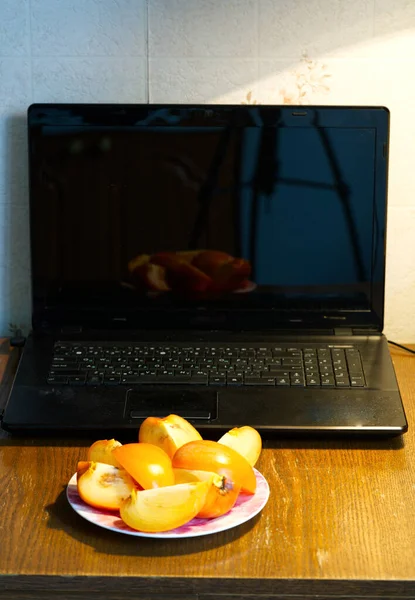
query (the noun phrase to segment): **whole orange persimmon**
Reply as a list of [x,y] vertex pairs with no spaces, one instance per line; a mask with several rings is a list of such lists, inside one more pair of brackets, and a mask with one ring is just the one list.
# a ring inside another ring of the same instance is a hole
[[180,447],[173,456],[172,463],[174,468],[180,468],[192,470],[199,470],[210,471],[221,475],[225,475],[228,480],[234,484],[241,487],[241,491],[250,494],[254,494],[256,489],[256,477],[253,469],[246,459],[235,450],[231,448],[214,441],[204,440],[195,440],[187,443]]

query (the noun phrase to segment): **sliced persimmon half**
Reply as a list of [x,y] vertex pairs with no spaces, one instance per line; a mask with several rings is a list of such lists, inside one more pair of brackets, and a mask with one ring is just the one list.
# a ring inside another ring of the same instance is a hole
[[262,448],[262,438],[257,430],[250,426],[245,426],[237,428],[237,427],[230,430],[221,437],[217,442],[233,449],[246,458],[251,466],[255,465],[260,455]]
[[119,467],[121,466],[116,460],[114,455],[112,454],[112,450],[117,447],[121,446],[120,442],[114,439],[106,440],[98,440],[92,444],[88,450],[87,457],[87,461],[97,462],[101,463],[108,464]]
[[185,483],[154,489],[139,491],[133,490],[128,498],[122,502],[120,509],[120,515],[123,521],[130,527],[137,530],[150,533],[167,531],[184,525],[196,516],[204,504],[211,484],[210,481],[198,481],[200,482]]
[[190,441],[201,440],[202,438],[199,432],[187,420],[180,416],[175,414],[171,414],[165,417],[148,417],[142,423],[139,430],[139,442],[144,442],[152,444],[161,448],[172,458],[178,448]]
[[119,509],[122,501],[128,497],[135,488],[135,484],[131,476],[124,470],[112,465],[90,461],[82,461],[78,463],[77,476],[77,488],[79,495],[83,501],[92,506],[100,509],[115,510]]

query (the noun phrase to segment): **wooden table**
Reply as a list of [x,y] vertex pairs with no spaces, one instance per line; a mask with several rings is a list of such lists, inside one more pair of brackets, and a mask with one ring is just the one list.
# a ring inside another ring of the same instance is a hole
[[[65,489],[79,459],[85,458],[88,441],[22,440],[12,438],[3,433],[0,440],[0,598],[109,598],[220,600],[286,598],[390,598],[415,598],[415,425],[415,356],[398,349],[391,349],[409,421],[409,432],[401,438],[384,441],[313,441],[285,440],[266,442],[258,467],[268,480],[271,488],[270,500],[260,515],[240,527],[210,536],[168,541],[125,536],[100,529],[79,517],[66,502]],[[13,354],[7,368],[8,344],[0,339],[0,370],[5,372],[1,393],[3,401],[15,358]]]

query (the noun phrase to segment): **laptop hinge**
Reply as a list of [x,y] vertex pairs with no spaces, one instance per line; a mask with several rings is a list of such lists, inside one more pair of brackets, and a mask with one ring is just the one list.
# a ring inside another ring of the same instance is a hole
[[353,332],[351,328],[334,328],[334,334],[337,336],[349,336],[353,335]]
[[371,328],[360,328],[362,329],[357,328],[353,328],[353,334],[356,335],[360,335],[360,336],[364,335],[368,336],[369,335],[373,336],[374,335],[379,335],[379,337],[382,333],[379,329]]

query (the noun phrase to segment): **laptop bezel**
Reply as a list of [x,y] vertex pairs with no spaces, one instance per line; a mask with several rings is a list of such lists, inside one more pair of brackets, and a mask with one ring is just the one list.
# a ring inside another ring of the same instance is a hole
[[[389,136],[389,111],[385,107],[351,106],[282,106],[260,105],[257,110],[271,119],[291,119],[296,122],[309,118],[311,114],[318,114],[321,126],[334,123],[338,126],[342,124],[359,126],[364,117],[365,124],[370,116],[372,126],[376,129],[376,176],[374,200],[380,242],[374,259],[372,285],[372,311],[331,313],[330,316],[307,312],[295,312],[287,318],[287,314],[269,314],[266,329],[299,332],[306,330],[328,333],[339,328],[381,333],[383,328],[384,310],[384,290],[386,247],[386,215]],[[28,110],[29,154],[33,128],[39,125],[42,112],[78,111],[82,115],[93,115],[95,122],[108,122],[112,119],[128,122],[132,119],[143,118],[152,111],[163,109],[176,110],[195,110],[208,117],[213,114],[216,118],[227,117],[232,110],[242,114],[246,108],[239,105],[163,104],[46,104],[32,104]],[[155,316],[153,323],[145,318],[146,325],[158,329],[168,329],[172,327],[181,329],[220,330],[264,330],[264,319],[260,311],[238,312],[221,309],[210,314],[208,318],[197,310],[171,314],[167,311]],[[66,307],[45,305],[40,307],[33,297],[33,308],[32,321],[34,330],[52,330],[64,327],[96,330],[109,329],[138,329],[143,326],[143,316],[135,314],[127,317],[124,322],[115,321],[117,310],[86,318],[82,310],[70,310]],[[32,278],[32,291],[37,287]]]

